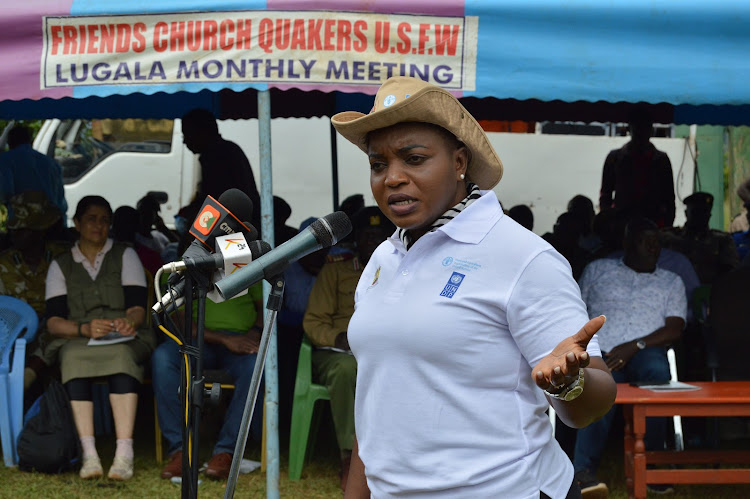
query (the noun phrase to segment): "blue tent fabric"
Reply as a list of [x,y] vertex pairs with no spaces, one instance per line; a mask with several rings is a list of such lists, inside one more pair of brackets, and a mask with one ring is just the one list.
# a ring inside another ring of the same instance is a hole
[[[525,111],[536,116],[558,116],[562,103],[575,103],[579,115],[611,117],[615,108],[600,103],[643,102],[661,106],[659,113],[676,123],[749,124],[746,106],[750,104],[750,58],[746,57],[750,41],[750,2],[742,0],[664,2],[657,0],[446,0],[440,2],[387,0],[372,2],[356,0],[218,0],[209,4],[212,12],[240,10],[325,10],[387,12],[436,15],[477,16],[476,88],[462,92],[463,98],[496,99],[504,105],[492,107],[496,114],[485,118],[508,119],[506,115]],[[253,109],[232,110],[227,102],[237,102],[237,96],[269,88],[264,82],[205,82],[154,85],[142,84],[74,87],[67,97],[44,100],[23,99],[14,94],[13,100],[0,100],[0,118],[93,117],[177,117],[187,108],[199,105],[233,117],[253,117]],[[0,42],[11,50],[24,43],[24,37],[40,42],[43,15],[123,15],[206,11],[206,4],[197,0],[132,1],[108,0],[40,0],[26,6],[10,8],[0,22],[0,27],[27,26]],[[310,88],[297,87],[302,93],[293,95],[294,107],[301,116],[329,115],[342,108],[339,103],[349,100],[357,104],[347,109],[364,109],[372,99],[352,88],[353,96],[337,95],[332,103],[307,108],[311,97]],[[0,86],[13,82],[15,66],[0,64]],[[39,63],[35,61],[23,67],[25,80]],[[589,112],[587,104],[607,109]],[[39,96],[29,79],[29,93]],[[378,85],[372,85],[367,93],[373,93]]]
[[575,101],[645,101],[650,103],[736,105],[750,103],[750,59],[747,55],[750,38],[750,3],[742,0],[723,0],[719,2],[688,0],[669,2],[646,0],[612,1],[590,0],[537,0],[493,2],[471,0],[466,3],[466,15],[480,16],[477,91],[474,96],[503,98]]

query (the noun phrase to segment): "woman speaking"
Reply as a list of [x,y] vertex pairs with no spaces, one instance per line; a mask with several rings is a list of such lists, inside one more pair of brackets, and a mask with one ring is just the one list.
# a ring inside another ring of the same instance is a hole
[[505,216],[492,188],[499,182],[504,167],[479,124],[449,92],[416,79],[394,76],[379,88],[371,114],[344,111],[331,119],[338,132],[369,155],[371,189],[377,204],[398,230],[374,252],[359,282],[355,296],[356,310],[349,327],[349,341],[358,365],[355,411],[356,439],[346,494],[346,498],[375,497],[448,498],[509,497],[521,499],[581,497],[571,463],[555,441],[545,411],[550,403],[568,426],[583,427],[605,414],[614,402],[616,386],[603,360],[594,335],[605,322],[603,316],[590,320],[567,261],[547,243]]

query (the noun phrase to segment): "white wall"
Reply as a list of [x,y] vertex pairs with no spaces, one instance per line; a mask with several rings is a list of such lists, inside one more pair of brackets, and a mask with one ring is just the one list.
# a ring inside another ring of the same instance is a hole
[[[588,196],[597,206],[602,166],[608,152],[624,144],[628,138],[590,136],[489,133],[489,137],[505,166],[505,175],[495,190],[506,209],[518,204],[529,204],[535,216],[534,232],[541,234],[551,230],[557,217],[566,210],[568,200],[579,193]],[[330,130],[328,117],[307,119],[276,119],[272,123],[273,192],[287,201],[293,209],[288,225],[297,226],[308,216],[323,216],[333,211],[331,177]],[[365,154],[340,136],[337,141],[339,161],[339,201],[354,193],[364,193],[366,204],[374,204],[369,185],[369,166]],[[684,223],[684,207],[680,200],[692,192],[694,167],[684,139],[652,139],[655,146],[668,154],[672,163],[678,200],[675,225]],[[224,137],[241,145],[251,162],[260,189],[260,168],[257,120],[220,122],[220,131]]]

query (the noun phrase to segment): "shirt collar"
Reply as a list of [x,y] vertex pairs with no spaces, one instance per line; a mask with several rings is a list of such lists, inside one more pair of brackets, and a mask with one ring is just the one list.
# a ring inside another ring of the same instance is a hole
[[[75,243],[71,251],[74,262],[80,263],[87,259],[86,258],[81,251],[79,245],[80,241],[78,239]],[[97,255],[97,257],[101,255],[105,254],[112,248],[113,244],[113,239],[108,238],[105,244],[102,249]]]
[[[478,244],[498,221],[505,216],[495,193],[491,191],[481,191],[482,196],[464,209],[454,220],[439,227],[435,232],[443,232],[449,237],[458,242],[473,244]],[[393,252],[406,253],[406,249],[398,234],[398,230],[387,239],[393,246]]]
[[438,229],[456,241],[471,244],[478,244],[487,235],[490,230],[504,215],[502,208],[494,191],[482,191],[482,196],[460,213],[452,222],[444,225]]

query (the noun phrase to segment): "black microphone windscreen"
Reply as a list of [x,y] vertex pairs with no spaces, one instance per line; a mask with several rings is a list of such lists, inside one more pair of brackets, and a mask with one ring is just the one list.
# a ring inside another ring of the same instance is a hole
[[257,229],[248,221],[241,222],[250,229],[243,231],[246,241],[253,241],[259,239],[259,233]]
[[242,191],[236,188],[231,188],[222,193],[217,201],[223,206],[239,220],[251,220],[252,218],[254,206],[250,198]]
[[317,242],[325,248],[333,245],[349,234],[352,230],[352,225],[348,216],[343,211],[337,211],[315,221],[309,227]]

